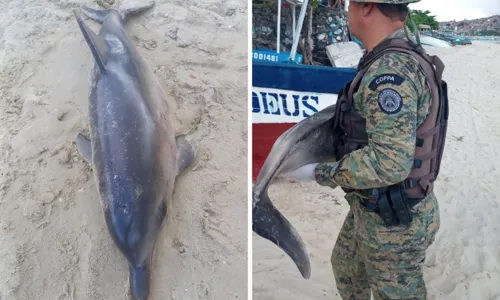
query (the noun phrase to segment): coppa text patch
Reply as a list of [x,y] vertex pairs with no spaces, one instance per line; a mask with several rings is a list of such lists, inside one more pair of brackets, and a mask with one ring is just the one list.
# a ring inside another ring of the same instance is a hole
[[386,84],[401,85],[404,80],[405,80],[402,76],[395,74],[383,74],[374,78],[371,82],[369,86],[369,89],[373,91],[378,87],[381,85]]

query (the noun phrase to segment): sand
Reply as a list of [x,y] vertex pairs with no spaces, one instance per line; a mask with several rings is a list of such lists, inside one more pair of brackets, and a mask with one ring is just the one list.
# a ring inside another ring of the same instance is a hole
[[[430,54],[439,54],[446,65],[444,76],[449,85],[450,109],[450,120],[444,157],[440,176],[436,184],[436,193],[439,201],[441,216],[441,228],[434,243],[428,251],[424,273],[428,289],[428,299],[450,300],[455,299],[500,299],[500,270],[499,266],[500,250],[500,212],[499,201],[500,189],[497,185],[500,180],[500,121],[500,59],[500,44],[476,43],[470,46],[459,46],[448,49],[427,47]],[[337,291],[329,260],[333,246],[348,210],[348,206],[340,189],[333,190],[310,183],[284,183],[273,187],[270,193],[275,204],[292,223],[304,239],[312,261],[312,274],[310,280],[304,280],[290,258],[272,243],[253,234],[253,281],[254,299],[264,300],[297,299],[341,299]]]
[[[127,299],[128,281],[128,265],[114,245],[106,228],[91,169],[77,153],[74,141],[79,131],[88,132],[88,78],[93,59],[71,12],[82,2],[63,0],[14,0],[0,2],[0,294],[1,300]],[[240,222],[247,217],[247,0],[213,1],[156,1],[155,8],[130,20],[127,28],[132,39],[157,75],[167,94],[177,103],[176,132],[187,134],[197,150],[197,157],[191,168],[179,178],[168,216],[158,241],[152,270],[151,299],[247,299],[247,222]],[[88,19],[87,24],[97,32],[100,25]],[[99,8],[96,1],[82,0],[88,6]],[[134,4],[116,0],[112,7]]]

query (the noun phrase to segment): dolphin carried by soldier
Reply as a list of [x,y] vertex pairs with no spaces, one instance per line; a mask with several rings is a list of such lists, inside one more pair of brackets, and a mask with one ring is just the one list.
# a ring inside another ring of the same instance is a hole
[[302,120],[286,131],[276,140],[259,173],[253,186],[252,197],[252,228],[255,233],[277,245],[292,259],[305,279],[310,277],[311,269],[309,257],[304,243],[297,231],[272,203],[268,194],[268,189],[271,184],[281,180],[280,176],[308,164],[325,162],[334,160],[336,138],[333,132],[333,126],[335,111],[335,104],[334,104]]
[[125,24],[130,16],[153,7],[156,3],[150,2],[140,6],[119,10],[111,9],[97,10],[81,5],[80,8],[85,15],[102,24],[98,34],[94,33],[75,11],[74,15],[93,56],[94,62],[90,78],[89,105],[90,136],[86,137],[80,133],[76,139],[77,148],[86,161],[91,164],[108,231],[117,247],[128,261],[130,290],[133,297],[138,300],[148,299],[150,287],[150,266],[156,240],[167,213],[168,202],[172,197],[177,176],[191,164],[195,155],[193,148],[183,135],[176,138],[171,112],[165,93],[156,78],[127,35]]

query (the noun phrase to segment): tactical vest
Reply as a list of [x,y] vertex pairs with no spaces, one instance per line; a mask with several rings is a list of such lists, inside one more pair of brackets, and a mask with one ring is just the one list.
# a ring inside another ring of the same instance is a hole
[[[445,143],[448,119],[448,110],[447,83],[441,78],[445,66],[438,57],[428,55],[423,48],[400,38],[387,39],[376,47],[365,57],[361,60],[355,78],[351,81],[340,91],[336,107],[336,115],[334,123],[334,129],[339,135],[336,157],[338,161],[346,154],[368,145],[368,138],[364,119],[354,110],[353,101],[353,95],[357,90],[363,77],[371,65],[383,55],[392,52],[402,52],[412,55],[419,63],[425,75],[432,94],[429,113],[422,124],[417,128],[416,137],[416,147],[413,167],[407,179],[399,184],[408,198],[421,199],[428,195],[433,189],[433,183],[438,175]],[[345,193],[355,191],[362,195],[370,197],[377,193],[377,189],[373,189],[361,191],[344,189]]]

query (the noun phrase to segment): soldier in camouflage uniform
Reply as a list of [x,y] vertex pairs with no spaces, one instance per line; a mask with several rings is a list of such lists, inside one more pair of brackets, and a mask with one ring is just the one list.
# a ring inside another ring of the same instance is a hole
[[[300,180],[315,179],[320,185],[359,190],[389,186],[405,180],[413,166],[416,143],[416,131],[428,115],[431,101],[431,90],[417,60],[407,53],[385,53],[369,67],[353,97],[354,110],[366,120],[366,132],[368,136],[368,145],[345,155],[338,162],[306,165],[289,174],[287,178]],[[431,192],[410,210],[413,220],[409,226],[397,226],[387,227],[380,216],[361,205],[362,195],[349,191],[345,197],[351,207],[339,235],[331,257],[331,261],[339,293],[343,299],[368,300],[372,291],[375,299],[426,299],[427,295],[422,269],[426,251],[433,242],[440,225],[439,209],[435,194]],[[351,0],[349,7],[349,23],[352,34],[362,42],[368,53],[383,40],[393,37],[410,38],[404,28],[404,21],[408,12],[406,4],[420,0]],[[400,19],[391,18],[378,9],[391,9],[390,4],[405,15]],[[397,80],[383,80],[384,75],[391,76]]]

